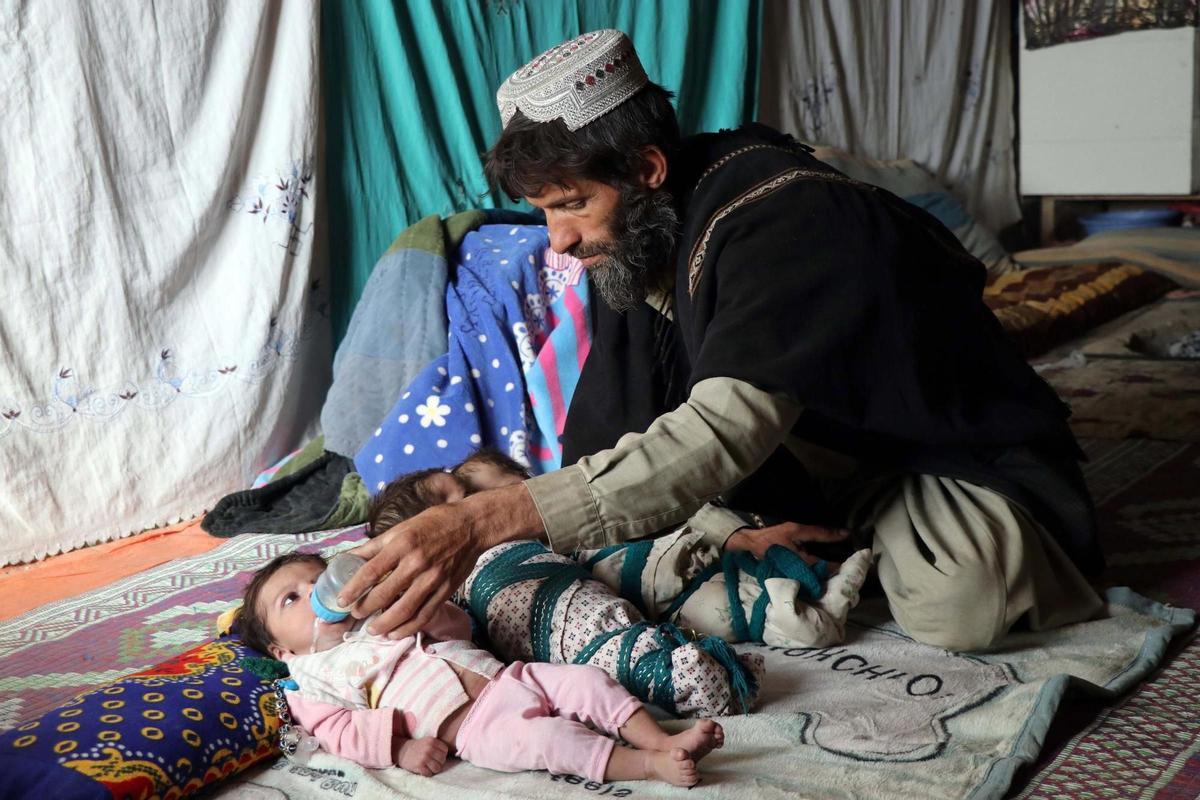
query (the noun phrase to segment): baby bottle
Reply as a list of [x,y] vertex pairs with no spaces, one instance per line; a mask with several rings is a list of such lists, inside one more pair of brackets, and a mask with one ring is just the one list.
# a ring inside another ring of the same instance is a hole
[[318,578],[310,595],[310,603],[313,611],[319,620],[330,623],[342,621],[349,615],[350,606],[343,606],[338,603],[337,597],[353,576],[366,562],[363,558],[348,552],[337,554],[329,563],[326,569]]

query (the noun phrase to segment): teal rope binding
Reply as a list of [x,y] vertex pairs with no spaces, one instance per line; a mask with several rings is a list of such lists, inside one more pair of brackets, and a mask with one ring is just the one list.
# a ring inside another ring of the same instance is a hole
[[697,574],[691,581],[680,593],[660,617],[665,620],[672,620],[686,602],[698,588],[723,569],[723,561],[716,561],[704,570]]
[[569,586],[579,578],[591,580],[590,574],[583,570],[561,569],[565,564],[551,563],[546,565],[559,567],[561,571],[557,573],[551,573],[539,587],[534,596],[530,628],[533,653],[536,661],[547,662],[551,661],[551,631],[553,619],[553,612],[559,599]]
[[670,635],[664,636],[664,630],[660,628],[656,637],[660,647],[642,655],[632,672],[632,686],[636,688],[635,694],[659,706],[672,715],[679,715],[674,700],[673,671],[672,654],[675,648],[684,642],[681,638],[678,643],[672,643]]
[[782,577],[795,580],[803,586],[807,593],[807,599],[814,600],[820,598],[823,593],[823,581],[828,578],[828,564],[823,560],[812,566],[798,555],[785,547],[774,545],[767,550],[764,560],[769,564],[769,573],[760,577],[760,582],[769,577]]
[[526,578],[513,576],[513,571],[520,566],[536,566],[522,564],[529,558],[546,550],[535,542],[525,542],[508,549],[493,559],[480,571],[472,587],[468,601],[472,613],[486,624],[488,608],[495,595],[508,586]]
[[632,649],[640,635],[648,626],[646,622],[640,622],[629,627],[621,642],[618,655],[618,671],[617,678],[618,682],[627,687],[632,684],[632,672],[631,667]]
[[619,550],[627,546],[625,543],[613,544],[600,549],[587,560],[584,564],[585,568],[591,569],[596,564],[608,557]]
[[707,636],[697,642],[698,646],[722,665],[730,677],[730,687],[732,696],[738,705],[740,713],[748,713],[750,706],[750,700],[757,695],[759,687],[753,675],[737,657],[736,651],[725,641],[715,636]]
[[632,602],[643,613],[647,612],[646,603],[641,586],[642,573],[645,569],[654,544],[654,539],[640,542],[615,544],[607,546],[597,551],[582,564],[585,569],[590,570],[600,562],[619,551],[624,551],[624,557],[619,575],[620,586],[619,591],[620,596]]
[[[807,599],[818,599],[824,592],[823,584],[828,576],[828,564],[822,560],[811,566],[799,556],[786,548],[776,545],[768,549],[761,561],[744,552],[724,552],[721,558],[696,575],[679,594],[661,616],[662,620],[673,620],[685,604],[698,589],[718,573],[724,573],[726,591],[735,641],[761,641],[765,627],[766,608],[770,601],[765,582],[771,578],[785,578],[797,581]],[[747,574],[757,580],[762,590],[747,619],[738,591],[739,572]],[[592,564],[602,560],[599,553],[586,563]],[[622,546],[618,545],[606,549],[610,555]],[[621,592],[625,592],[624,570],[622,570]]]
[[740,579],[737,554],[725,553],[722,558],[722,567],[734,639],[738,641],[750,641],[752,634],[747,623],[739,592]]
[[[541,544],[530,542],[510,548],[481,568],[472,586],[469,599],[470,610],[478,619],[486,621],[488,607],[497,594],[506,587],[525,580],[544,580],[535,593],[530,622],[530,633],[534,658],[549,662],[551,651],[550,630],[555,606],[575,580],[595,580],[587,570],[555,562],[526,563],[529,558],[548,552]],[[676,626],[668,624],[658,625],[656,632],[657,648],[644,654],[634,664],[633,651],[639,639],[651,626],[642,621],[625,628],[606,632],[594,638],[572,659],[572,663],[587,664],[606,644],[621,636],[617,656],[617,680],[639,698],[657,705],[672,714],[678,714],[674,697],[672,653],[689,641]],[[716,660],[729,675],[734,701],[745,711],[753,693],[757,691],[756,683],[727,644],[716,637],[704,637],[696,645]],[[640,596],[640,576],[654,542],[645,542],[627,556],[631,575],[637,575]]]
[[642,574],[645,569],[654,543],[653,539],[627,545],[620,573],[620,581],[619,594],[626,599],[630,600],[643,614],[647,613],[646,603],[642,591]]
[[579,652],[571,662],[575,664],[588,664],[593,656],[609,641],[616,636],[621,634],[629,629],[617,629],[600,635],[594,639]]

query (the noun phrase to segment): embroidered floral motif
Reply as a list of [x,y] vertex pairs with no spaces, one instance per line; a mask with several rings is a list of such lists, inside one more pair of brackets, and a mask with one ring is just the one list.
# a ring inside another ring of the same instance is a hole
[[269,220],[274,221],[273,229],[278,229],[280,222],[285,225],[282,240],[275,242],[292,256],[297,255],[301,238],[310,234],[313,224],[311,220],[304,222],[306,201],[310,198],[308,189],[313,179],[313,171],[306,162],[293,161],[291,167],[278,172],[274,177],[261,176],[245,194],[237,196],[229,203],[230,210],[260,217],[265,226]]
[[40,434],[61,429],[81,417],[102,421],[114,418],[131,405],[146,410],[160,410],[183,398],[198,398],[210,396],[238,382],[252,385],[262,383],[280,363],[297,361],[307,343],[328,318],[328,304],[318,279],[309,284],[307,308],[303,323],[297,328],[287,329],[280,326],[275,315],[268,322],[264,344],[247,360],[232,359],[197,365],[191,363],[173,347],[158,348],[150,358],[146,374],[138,380],[130,380],[105,388],[94,386],[75,365],[60,366],[47,382],[45,400],[19,401],[11,397],[0,397],[0,440],[20,427]]

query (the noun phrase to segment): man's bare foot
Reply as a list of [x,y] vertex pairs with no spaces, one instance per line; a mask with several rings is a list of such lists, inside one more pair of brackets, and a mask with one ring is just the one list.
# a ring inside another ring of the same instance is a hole
[[668,748],[680,747],[687,751],[696,762],[715,749],[722,747],[724,743],[724,734],[722,726],[713,720],[709,719],[700,719],[691,728],[669,737]]
[[699,783],[699,771],[693,759],[686,750],[681,747],[674,747],[668,751],[643,751],[646,757],[647,767],[651,777],[679,786],[689,788]]

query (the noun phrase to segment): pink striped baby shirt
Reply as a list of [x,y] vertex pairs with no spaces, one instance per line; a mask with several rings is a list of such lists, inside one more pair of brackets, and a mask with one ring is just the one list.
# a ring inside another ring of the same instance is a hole
[[288,661],[289,670],[300,689],[286,693],[290,712],[296,722],[319,741],[323,749],[371,768],[392,766],[392,740],[396,735],[416,739],[435,736],[443,721],[470,700],[450,662],[491,679],[504,667],[493,655],[469,642],[470,624],[466,613],[453,604],[446,602],[432,621],[418,634],[397,641],[365,633],[366,620],[344,635],[344,643],[314,654],[292,656]]

